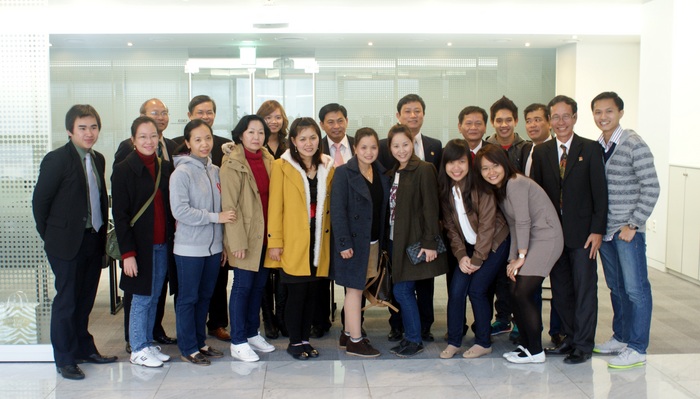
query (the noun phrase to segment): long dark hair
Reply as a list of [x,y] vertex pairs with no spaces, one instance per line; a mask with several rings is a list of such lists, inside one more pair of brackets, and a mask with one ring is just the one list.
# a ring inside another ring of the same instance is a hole
[[[471,195],[472,188],[475,188],[474,175],[471,165],[471,152],[466,142],[462,139],[454,139],[447,142],[442,152],[442,156],[438,178],[440,201],[443,209],[447,209],[451,206],[450,199],[452,196],[452,187],[456,185],[461,190],[466,211],[475,211],[472,204]],[[447,175],[446,168],[447,163],[459,160],[466,155],[468,161],[469,167],[467,175],[459,182],[455,182]]]
[[[478,177],[476,180],[478,189],[488,192],[492,192],[499,203],[505,200],[507,184],[510,179],[516,177],[517,170],[507,156],[505,151],[497,145],[484,145],[477,153],[474,162],[474,169]],[[485,181],[481,173],[483,158],[504,168],[504,179],[501,187],[497,187]]]
[[201,126],[206,126],[209,130],[213,137],[213,130],[204,120],[200,119],[192,119],[185,127],[183,133],[184,139],[183,143],[176,148],[174,155],[189,155],[191,151],[185,143],[191,139],[191,131]]
[[309,172],[300,155],[296,146],[291,139],[296,139],[300,131],[306,128],[311,127],[315,132],[318,137],[318,146],[317,150],[312,157],[312,165],[317,166],[322,163],[321,157],[322,153],[321,148],[322,143],[321,140],[321,133],[320,128],[313,118],[307,117],[302,117],[294,120],[291,125],[289,133],[290,140],[289,141],[289,149],[292,159],[300,165],[305,172]]

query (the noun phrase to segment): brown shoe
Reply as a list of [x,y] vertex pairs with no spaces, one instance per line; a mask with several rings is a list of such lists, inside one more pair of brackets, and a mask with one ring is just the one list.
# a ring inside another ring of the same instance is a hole
[[341,331],[339,339],[339,346],[341,349],[345,349],[348,341],[349,341],[349,336],[344,333],[346,332],[342,331]]
[[491,347],[487,348],[485,348],[477,344],[474,344],[473,346],[463,353],[463,357],[468,359],[477,358],[487,355],[493,352]]
[[231,338],[231,337],[229,333],[225,328],[221,327],[219,327],[214,330],[210,330],[209,329],[208,334],[222,341],[230,342]]
[[373,348],[368,339],[364,338],[359,342],[355,343],[350,339],[347,340],[346,347],[346,354],[355,356],[371,358],[369,357],[376,357],[380,356],[380,352],[374,348]]
[[191,363],[196,365],[203,366],[207,366],[211,365],[211,362],[205,356],[200,353],[196,353],[194,356],[190,355],[187,356],[183,355],[180,356],[183,361]]

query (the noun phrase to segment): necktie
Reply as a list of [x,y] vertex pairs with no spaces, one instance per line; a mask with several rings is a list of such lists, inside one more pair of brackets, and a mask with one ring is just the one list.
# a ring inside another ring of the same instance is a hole
[[86,170],[88,185],[90,202],[91,218],[91,222],[94,230],[99,231],[103,223],[101,212],[100,195],[96,176],[93,167],[91,153],[87,153],[85,158]]
[[334,143],[333,145],[335,149],[334,160],[334,164],[336,167],[340,166],[344,164],[344,159],[343,159],[340,147],[342,145],[339,143]]
[[425,155],[422,146],[422,141],[420,140],[415,140],[414,143],[414,154],[419,158],[422,160],[425,160]]
[[157,156],[162,159],[168,161],[169,161],[168,153],[167,153],[165,144],[163,139],[162,136],[159,142],[157,152]]
[[[563,180],[565,173],[567,158],[566,146],[562,144],[560,147],[563,151],[559,162],[560,174],[561,179]],[[560,186],[560,212],[562,212],[563,208],[563,181],[562,181]]]

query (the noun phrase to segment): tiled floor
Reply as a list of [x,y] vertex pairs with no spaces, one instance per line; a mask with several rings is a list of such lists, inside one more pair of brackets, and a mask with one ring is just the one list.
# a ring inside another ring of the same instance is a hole
[[[301,362],[293,360],[284,350],[287,341],[280,339],[270,341],[278,348],[275,352],[261,355],[261,362],[251,364],[235,361],[228,357],[214,360],[211,367],[197,367],[175,359],[160,369],[148,369],[131,365],[123,348],[121,313],[115,316],[109,315],[106,295],[100,295],[91,326],[103,354],[118,354],[120,362],[109,365],[81,365],[88,378],[82,381],[67,381],[58,376],[52,363],[0,363],[0,398],[198,398],[371,398],[540,398],[700,398],[700,336],[700,287],[652,269],[650,273],[655,299],[651,341],[647,366],[628,370],[612,370],[607,367],[606,356],[595,356],[591,361],[581,365],[565,365],[560,358],[550,357],[542,365],[512,365],[502,359],[500,354],[512,348],[505,335],[494,337],[494,353],[486,358],[467,360],[458,357],[448,360],[437,359],[445,344],[442,337],[445,331],[445,296],[443,279],[436,282],[436,320],[433,330],[437,341],[426,345],[426,350],[412,359],[399,359],[387,352],[392,345],[386,339],[386,310],[374,308],[367,312],[365,325],[372,341],[383,353],[378,359],[361,360],[348,356],[337,348],[337,338],[340,328],[336,320],[330,335],[311,342],[321,351],[321,358]],[[599,289],[600,306],[598,340],[609,338],[611,314],[608,293],[601,274]],[[173,318],[169,309],[165,329],[174,333]],[[228,344],[211,339],[209,344],[227,352]],[[163,351],[177,357],[177,347],[167,346]],[[342,290],[336,290],[338,305],[342,305]],[[468,347],[474,337],[470,332],[463,345]],[[548,303],[544,313],[548,314]]]

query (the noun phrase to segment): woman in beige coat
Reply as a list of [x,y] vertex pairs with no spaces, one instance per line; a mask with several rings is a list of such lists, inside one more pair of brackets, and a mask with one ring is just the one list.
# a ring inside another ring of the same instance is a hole
[[271,352],[276,348],[265,341],[258,331],[260,324],[259,311],[263,293],[269,270],[262,267],[265,256],[267,212],[269,193],[269,177],[273,158],[263,146],[270,133],[269,129],[262,118],[256,115],[249,115],[243,117],[232,132],[232,138],[237,144],[228,155],[224,156],[220,173],[223,209],[236,211],[236,221],[225,226],[224,244],[230,266],[234,267],[234,278],[229,303],[231,326],[231,357],[244,361],[256,361],[260,358],[254,351]]

